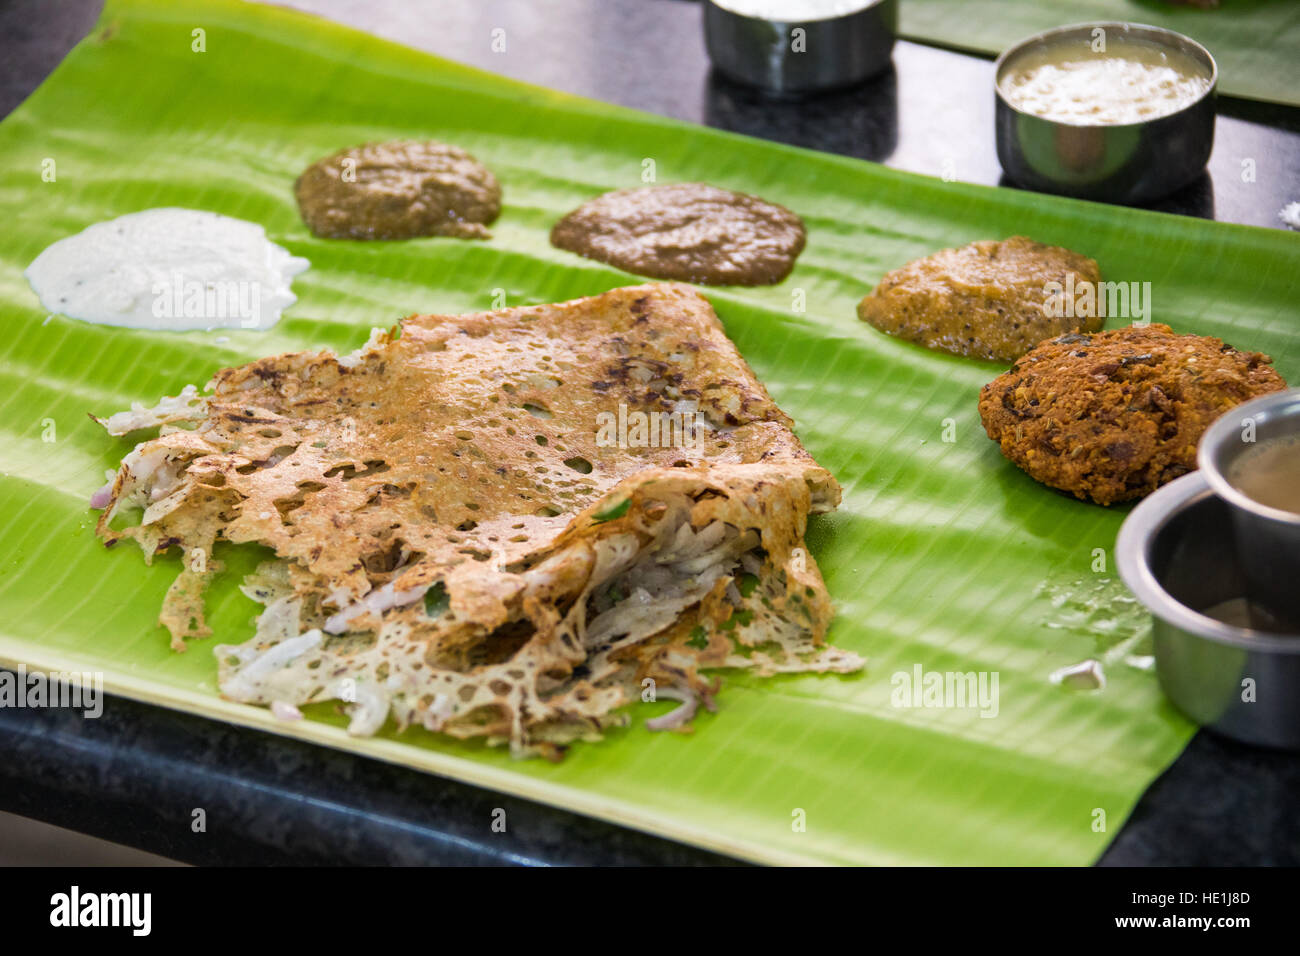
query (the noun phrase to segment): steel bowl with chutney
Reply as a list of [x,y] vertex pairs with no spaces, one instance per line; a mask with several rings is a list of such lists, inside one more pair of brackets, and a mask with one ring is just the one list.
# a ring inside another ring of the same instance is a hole
[[1143,500],[1130,514],[1121,529],[1115,550],[1120,577],[1152,614],[1153,642],[1158,680],[1165,694],[1182,713],[1203,726],[1243,742],[1277,748],[1300,749],[1300,627],[1278,619],[1249,599],[1248,576],[1235,544],[1231,506],[1215,494],[1201,470],[1175,480]]
[[1117,564],[1125,584],[1152,613],[1156,668],[1162,688],[1177,707],[1197,722],[1234,738],[1261,745],[1300,749],[1300,536],[1300,388],[1266,395],[1230,410],[1208,428],[1198,447],[1199,470],[1169,483],[1141,502],[1123,523],[1116,546]]
[[1167,29],[1122,22],[1097,22],[1062,27],[1037,34],[1005,51],[995,63],[996,140],[999,159],[1008,177],[1024,187],[1082,198],[1125,203],[1139,203],[1157,199],[1190,183],[1203,172],[1213,147],[1217,66],[1209,51],[1191,39]]
[[1265,395],[1241,405],[1216,420],[1201,439],[1198,449],[1198,465],[1211,489],[1230,506],[1238,555],[1247,576],[1250,599],[1277,617],[1300,622],[1300,388]]
[[778,94],[800,95],[852,86],[888,68],[897,32],[898,0],[704,0],[703,10],[706,47],[713,66],[730,79]]

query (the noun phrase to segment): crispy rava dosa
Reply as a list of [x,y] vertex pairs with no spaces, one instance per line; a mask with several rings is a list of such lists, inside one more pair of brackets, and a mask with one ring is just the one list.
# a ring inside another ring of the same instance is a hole
[[714,707],[715,668],[748,668],[757,673],[858,670],[863,659],[822,642],[833,611],[820,572],[804,544],[806,519],[838,505],[840,488],[798,443],[790,424],[725,335],[708,301],[688,287],[653,283],[564,303],[457,316],[414,315],[346,357],[327,351],[279,355],[220,371],[208,388],[100,420],[114,434],[161,424],[160,436],[136,446],[96,503],[105,505],[97,530],[108,545],[133,537],[149,559],[176,547],[185,562],[159,616],[177,647],[208,634],[201,601],[216,541],[263,544],[277,555],[243,583],[245,593],[265,605],[249,642],[217,647],[221,693],[292,715],[298,704],[342,700],[353,734],[373,734],[387,721],[510,745],[514,754],[558,756],[566,743],[628,721],[622,705],[661,697],[681,704],[648,724],[653,729],[686,729],[698,706]]

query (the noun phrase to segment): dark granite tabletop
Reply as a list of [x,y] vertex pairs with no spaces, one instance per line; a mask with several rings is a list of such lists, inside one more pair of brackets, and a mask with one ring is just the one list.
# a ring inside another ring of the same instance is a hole
[[[0,808],[182,860],[210,864],[715,864],[732,862],[710,853],[516,798],[280,737],[111,697],[99,719],[86,720],[77,711],[0,709]],[[709,74],[696,4],[679,0],[446,0],[431,4],[384,0],[295,0],[294,5],[409,45],[529,82],[717,127],[936,175],[948,169],[960,180],[1003,185],[992,137],[991,60],[905,42],[897,46],[892,70],[854,90],[800,101],[775,101]],[[1300,865],[1300,756],[1247,748],[1202,732],[1148,792],[1101,861],[1109,865]],[[1300,109],[1222,99],[1215,148],[1206,175],[1153,209],[1280,229],[1278,210],[1300,197]],[[100,0],[9,0],[0,4],[0,115],[7,115],[41,82],[97,19]],[[507,53],[491,52],[491,30],[508,30]],[[506,810],[508,830],[494,834],[490,824],[497,808]],[[203,809],[206,827],[196,833],[194,810]],[[1245,160],[1253,160],[1254,181],[1241,175]]]

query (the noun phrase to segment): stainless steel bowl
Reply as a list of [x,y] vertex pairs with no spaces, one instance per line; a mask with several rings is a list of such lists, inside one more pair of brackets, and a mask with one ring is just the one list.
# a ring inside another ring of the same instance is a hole
[[736,0],[704,0],[704,27],[707,52],[714,67],[731,79],[781,94],[797,94],[834,89],[857,83],[889,67],[897,30],[898,0],[845,0],[846,13],[818,19],[776,20],[734,11],[756,5]]
[[1197,471],[1171,482],[1141,502],[1123,523],[1116,546],[1117,565],[1125,584],[1153,614],[1153,641],[1159,684],[1176,707],[1193,720],[1224,735],[1253,744],[1300,750],[1300,628],[1280,623],[1277,630],[1231,625],[1201,612],[1247,596],[1247,573],[1234,548],[1232,507],[1214,493],[1203,472]]
[[[1194,40],[1170,30],[1138,24],[1104,21],[1060,27],[1033,36],[1005,51],[995,63],[996,135],[997,151],[1002,167],[1013,181],[1034,189],[1077,197],[1123,203],[1136,203],[1157,199],[1190,183],[1204,171],[1213,147],[1218,66],[1208,51]],[[1002,82],[1008,70],[1023,54],[1065,40],[1089,40],[1096,29],[1104,29],[1109,40],[1138,40],[1174,48],[1200,62],[1210,70],[1210,85],[1200,98],[1173,113],[1139,123],[1085,125],[1048,119],[1017,109],[1003,95]]]
[[1300,622],[1300,515],[1258,503],[1233,486],[1227,478],[1240,456],[1269,439],[1300,437],[1300,388],[1266,395],[1246,403],[1219,418],[1204,434],[1198,449],[1198,464],[1212,490],[1230,505],[1238,554],[1247,576],[1248,597],[1277,616]]

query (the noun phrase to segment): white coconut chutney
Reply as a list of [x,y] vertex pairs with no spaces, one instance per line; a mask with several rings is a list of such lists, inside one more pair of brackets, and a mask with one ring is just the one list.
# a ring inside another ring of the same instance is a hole
[[291,287],[293,277],[308,268],[310,263],[269,240],[261,225],[212,212],[170,207],[144,210],[93,225],[46,248],[23,273],[45,308],[87,322],[133,328],[178,331],[232,328],[263,330],[277,323],[283,310],[297,301]]
[[1053,42],[1026,50],[1006,65],[999,86],[1005,99],[1017,109],[1046,119],[1078,125],[1121,125],[1137,123],[1174,113],[1201,98],[1212,84],[1209,67],[1177,48],[1135,40],[1112,41],[1105,52],[1094,52],[1086,40],[1072,39]]

